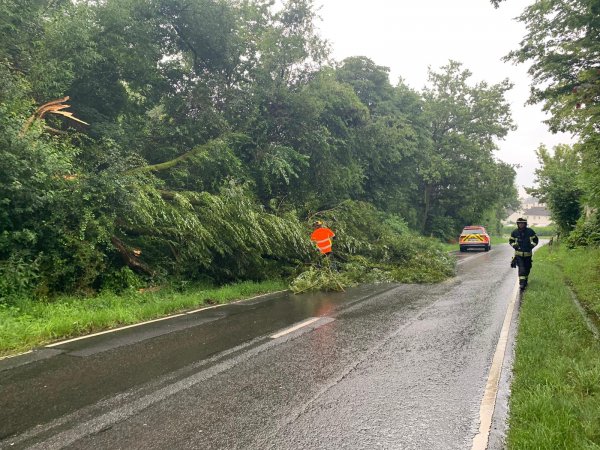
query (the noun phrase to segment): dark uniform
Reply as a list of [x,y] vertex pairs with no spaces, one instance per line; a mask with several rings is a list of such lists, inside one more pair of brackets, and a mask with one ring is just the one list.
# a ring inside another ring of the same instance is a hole
[[539,242],[537,235],[532,229],[527,227],[527,220],[520,218],[517,221],[517,228],[511,234],[509,241],[510,245],[515,249],[515,253],[513,262],[518,268],[519,283],[521,290],[524,290],[528,282],[528,278],[532,265],[532,259],[533,249]]

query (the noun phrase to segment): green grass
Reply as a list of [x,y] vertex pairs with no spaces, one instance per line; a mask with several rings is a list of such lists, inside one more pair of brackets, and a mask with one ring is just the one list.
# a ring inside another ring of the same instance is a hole
[[596,325],[600,326],[600,249],[592,249],[579,248],[568,250],[564,249],[560,255],[564,255],[559,261],[566,278],[568,282],[576,293],[580,301],[590,314],[591,318],[595,321]]
[[514,369],[514,378],[511,389],[509,429],[507,444],[509,449],[600,449],[600,343],[587,328],[583,319],[571,300],[567,285],[571,285],[586,308],[592,310],[599,307],[600,277],[599,270],[600,250],[586,249],[572,250],[545,247],[536,253],[528,290],[525,294],[521,308]]
[[149,292],[141,294],[135,291],[125,294],[117,295],[110,293],[101,294],[92,298],[68,297],[59,298],[49,303],[25,300],[14,306],[0,305],[0,357],[21,352],[62,339],[83,335],[125,325],[132,324],[207,305],[222,304],[264,293],[287,289],[285,281],[276,280],[263,282],[245,282],[216,288],[206,287],[189,288],[183,292],[166,291]]
[[[551,226],[544,227],[532,226],[532,227],[538,236],[548,238],[552,237],[556,235],[557,231],[556,227],[553,225],[549,225]],[[510,235],[511,232],[517,228],[516,224],[509,225],[505,225],[502,230],[503,234]]]

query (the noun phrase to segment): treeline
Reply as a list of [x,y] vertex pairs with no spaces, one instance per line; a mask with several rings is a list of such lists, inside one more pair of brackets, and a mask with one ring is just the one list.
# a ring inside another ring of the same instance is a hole
[[315,218],[327,218],[332,226],[347,230],[336,248],[344,259],[359,255],[401,265],[420,252],[388,241],[393,233],[406,237],[415,234],[453,238],[463,225],[482,222],[496,229],[505,210],[516,202],[513,167],[495,159],[496,142],[514,127],[504,95],[511,83],[471,83],[470,72],[455,61],[429,75],[428,87],[418,93],[401,81],[391,85],[388,70],[361,56],[337,62],[330,59],[327,44],[315,32],[315,12],[311,0],[291,0],[278,10],[267,0],[3,0],[0,9],[0,297],[34,289],[37,294],[116,288],[149,280],[166,279],[228,281],[286,275],[315,254],[308,239],[308,224]]
[[542,145],[536,150],[540,166],[536,173],[537,186],[527,191],[547,204],[558,230],[571,246],[600,245],[600,64],[598,60],[600,49],[600,0],[575,0],[568,3],[560,0],[538,1],[527,7],[519,18],[527,27],[527,33],[519,49],[512,52],[507,59],[521,63],[530,63],[529,72],[533,79],[531,103],[541,102],[551,118],[547,121],[552,131],[572,132],[578,139],[575,145],[558,145],[551,151]]

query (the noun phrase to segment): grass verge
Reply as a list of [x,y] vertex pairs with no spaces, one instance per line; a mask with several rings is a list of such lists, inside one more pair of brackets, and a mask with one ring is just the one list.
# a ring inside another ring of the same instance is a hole
[[568,285],[576,292],[579,300],[588,311],[597,311],[600,304],[600,249],[570,249],[543,247],[536,253],[530,280],[530,286],[525,293],[520,313],[513,381],[511,391],[509,429],[507,443],[509,449],[600,449],[600,344],[587,327],[580,313],[572,301]]
[[245,282],[216,288],[206,287],[189,288],[182,292],[169,290],[141,294],[135,291],[123,294],[104,293],[92,298],[62,297],[47,303],[24,300],[13,306],[0,305],[0,357],[25,351],[55,341],[158,318],[174,313],[207,305],[222,304],[260,294],[288,289],[284,281],[276,280],[262,282]]

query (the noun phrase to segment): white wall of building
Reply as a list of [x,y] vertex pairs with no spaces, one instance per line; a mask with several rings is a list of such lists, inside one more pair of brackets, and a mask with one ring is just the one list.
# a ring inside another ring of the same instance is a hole
[[[521,203],[521,207],[510,215],[507,219],[502,222],[506,225],[511,224],[516,224],[516,220],[521,217],[527,219],[529,226],[534,227],[532,226],[544,227],[552,225],[553,223],[550,216],[550,212],[546,209],[545,204],[541,203],[536,199],[532,197],[528,197],[524,198],[520,198]],[[533,208],[537,209],[535,214],[528,214],[527,211]],[[539,214],[539,210],[540,208],[544,209],[544,214]]]

